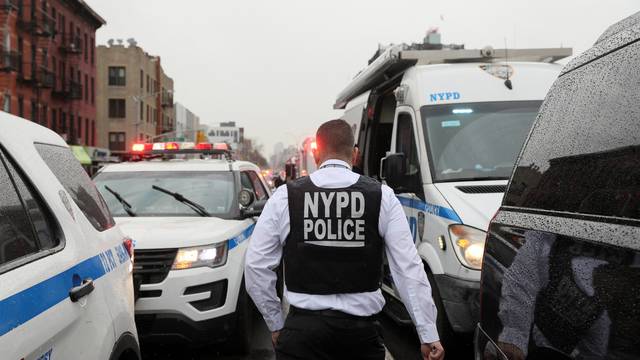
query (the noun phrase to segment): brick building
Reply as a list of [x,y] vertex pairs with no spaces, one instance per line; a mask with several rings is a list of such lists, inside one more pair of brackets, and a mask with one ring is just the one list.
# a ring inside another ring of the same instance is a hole
[[0,28],[2,32],[2,55],[0,59],[0,90],[3,110],[48,127],[57,132],[70,144],[92,146],[96,145],[96,98],[95,87],[96,71],[95,36],[96,30],[106,22],[82,0],[2,0],[0,7]]
[[101,147],[108,147],[112,154],[125,158],[133,143],[143,141],[151,141],[158,135],[175,131],[175,118],[173,98],[173,80],[165,74],[160,57],[149,55],[132,39],[127,39],[128,45],[124,45],[122,40],[110,40],[108,45],[97,46],[97,85],[96,93],[99,100],[97,107],[98,126],[97,131],[97,144]]

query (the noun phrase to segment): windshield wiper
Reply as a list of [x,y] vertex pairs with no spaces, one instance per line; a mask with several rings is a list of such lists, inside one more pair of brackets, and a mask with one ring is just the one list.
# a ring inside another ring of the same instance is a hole
[[129,216],[134,217],[136,216],[135,212],[132,210],[132,206],[117,192],[109,187],[105,185],[104,188],[108,191],[119,201],[122,206],[124,210]]
[[201,205],[185,197],[179,193],[171,191],[155,185],[152,185],[152,189],[156,190],[171,196],[178,201],[186,205],[200,215],[204,217],[209,217],[212,215],[207,212],[205,208]]

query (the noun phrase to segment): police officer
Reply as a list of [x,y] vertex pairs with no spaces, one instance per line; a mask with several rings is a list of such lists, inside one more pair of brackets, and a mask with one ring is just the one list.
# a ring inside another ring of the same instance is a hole
[[[317,149],[315,156],[319,169],[309,176],[293,181],[278,189],[268,202],[253,232],[246,258],[245,278],[247,291],[262,314],[270,330],[278,359],[385,359],[385,350],[376,316],[385,304],[380,288],[382,276],[383,256],[385,252],[395,284],[415,324],[421,343],[421,352],[424,359],[444,359],[444,354],[436,328],[436,309],[431,294],[431,288],[418,255],[401,205],[390,188],[351,171],[354,139],[351,128],[344,120],[332,120],[321,125],[316,134]],[[285,323],[281,303],[276,292],[276,268],[283,258],[287,300],[290,304],[289,314]]]

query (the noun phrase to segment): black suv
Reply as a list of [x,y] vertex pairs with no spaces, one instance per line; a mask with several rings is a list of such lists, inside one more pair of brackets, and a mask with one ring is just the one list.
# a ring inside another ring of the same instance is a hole
[[592,48],[568,64],[551,89],[520,155],[502,206],[490,226],[482,272],[481,299],[481,321],[476,332],[475,347],[476,359],[640,359],[640,12],[608,28]]

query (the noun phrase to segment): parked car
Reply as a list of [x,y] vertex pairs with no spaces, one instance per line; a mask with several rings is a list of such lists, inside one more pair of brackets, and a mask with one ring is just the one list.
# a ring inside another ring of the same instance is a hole
[[258,216],[270,195],[259,168],[250,162],[231,160],[231,154],[223,144],[187,143],[135,144],[132,155],[141,160],[108,165],[96,175],[95,180],[117,222],[128,235],[135,239],[135,266],[133,271],[136,296],[136,321],[142,342],[176,343],[195,347],[224,343],[236,353],[246,353],[250,348],[253,305],[246,292],[243,278],[245,253]]
[[91,180],[62,138],[49,129],[1,111],[0,119],[0,234],[0,358],[33,360],[62,359],[139,360],[140,354],[134,319],[134,301],[132,279],[132,241],[124,236],[114,221],[103,199]]
[[481,321],[476,333],[475,359],[640,359],[640,199],[640,12],[607,29],[593,47],[567,65],[551,89],[520,155],[502,205],[490,225],[482,271],[481,304]]

